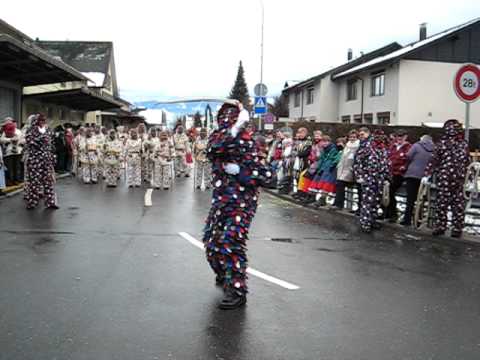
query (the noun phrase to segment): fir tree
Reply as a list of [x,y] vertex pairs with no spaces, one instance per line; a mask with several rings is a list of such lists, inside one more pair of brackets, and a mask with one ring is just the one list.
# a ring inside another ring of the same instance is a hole
[[288,97],[283,93],[279,96],[275,96],[274,99],[274,103],[271,109],[270,108],[271,111],[277,118],[282,117],[287,117],[289,116]]
[[240,61],[238,69],[237,77],[234,85],[230,93],[229,98],[239,100],[247,109],[249,106],[249,94],[247,85],[244,76],[244,71],[242,61]]
[[194,127],[198,128],[202,127],[201,115],[199,111],[197,111],[194,115]]

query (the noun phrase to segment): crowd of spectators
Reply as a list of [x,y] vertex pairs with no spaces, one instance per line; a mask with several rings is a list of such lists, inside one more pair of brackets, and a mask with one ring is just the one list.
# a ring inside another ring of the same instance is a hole
[[[438,141],[442,146],[435,146],[430,135],[425,135],[412,145],[405,131],[399,130],[387,137],[380,128],[372,132],[367,126],[348,132],[345,137],[334,139],[318,130],[314,131],[311,137],[306,128],[299,128],[294,135],[291,128],[284,128],[266,137],[269,145],[268,161],[277,172],[279,194],[291,194],[297,201],[317,207],[323,207],[334,211],[343,210],[347,204],[349,210],[358,216],[363,231],[368,233],[381,227],[382,220],[411,227],[414,207],[421,182],[430,183],[444,181],[443,186],[447,187],[456,194],[463,189],[469,158],[468,149],[461,124],[456,120],[450,120],[445,123],[443,137]],[[464,219],[464,204],[458,195],[454,203],[443,204],[445,215],[448,211],[455,212],[454,218]],[[399,207],[397,203],[397,195],[403,187],[406,192],[406,205],[401,219],[399,216]],[[440,215],[436,221],[434,235],[445,234],[447,218]],[[462,235],[463,220],[459,220],[453,223],[452,236],[457,237]],[[442,156],[438,154],[442,150]]]

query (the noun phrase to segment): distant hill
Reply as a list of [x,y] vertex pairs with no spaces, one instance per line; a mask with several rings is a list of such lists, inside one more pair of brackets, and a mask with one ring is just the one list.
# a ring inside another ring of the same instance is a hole
[[203,116],[207,105],[210,105],[212,111],[214,114],[218,110],[221,105],[221,102],[205,102],[187,103],[165,104],[159,104],[155,101],[144,101],[140,102],[137,102],[134,104],[138,107],[142,107],[148,109],[163,110],[167,112],[167,113],[171,113],[175,116],[192,115],[199,111]]

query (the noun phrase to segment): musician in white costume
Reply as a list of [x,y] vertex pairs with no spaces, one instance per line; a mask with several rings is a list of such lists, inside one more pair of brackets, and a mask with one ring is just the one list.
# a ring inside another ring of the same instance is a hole
[[173,176],[171,163],[175,155],[174,147],[168,136],[167,131],[161,131],[159,141],[155,143],[150,153],[150,159],[153,164],[151,186],[157,189],[163,188],[164,190],[168,190],[170,188]]
[[108,137],[105,142],[103,150],[104,158],[103,162],[104,162],[105,177],[106,179],[107,187],[116,187],[120,176],[121,167],[123,151],[123,144],[121,140],[117,136],[115,130],[110,130]]

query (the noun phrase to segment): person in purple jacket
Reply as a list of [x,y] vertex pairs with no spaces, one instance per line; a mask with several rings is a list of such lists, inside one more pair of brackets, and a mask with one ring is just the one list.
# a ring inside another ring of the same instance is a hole
[[421,181],[424,176],[426,168],[430,162],[432,157],[434,146],[432,139],[429,135],[423,135],[420,140],[411,147],[407,154],[407,158],[408,166],[404,177],[406,181],[407,199],[406,209],[404,217],[400,225],[411,226],[412,215]]

